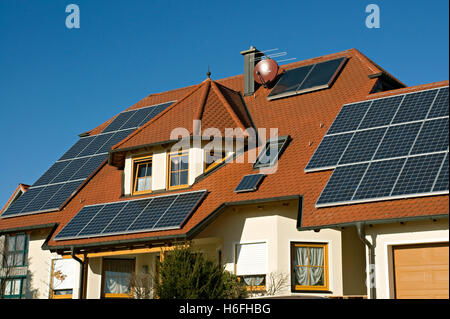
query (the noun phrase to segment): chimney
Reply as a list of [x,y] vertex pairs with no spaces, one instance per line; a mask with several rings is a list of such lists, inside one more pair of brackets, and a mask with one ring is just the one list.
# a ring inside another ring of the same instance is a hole
[[240,52],[240,54],[244,56],[244,96],[252,95],[256,90],[258,84],[254,80],[253,76],[254,68],[258,61],[257,59],[263,56],[263,53],[258,50],[253,46],[251,46],[250,49]]

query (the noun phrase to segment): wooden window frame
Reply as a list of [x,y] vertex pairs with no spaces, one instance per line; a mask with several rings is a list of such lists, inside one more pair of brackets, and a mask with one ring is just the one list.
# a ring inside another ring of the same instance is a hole
[[208,164],[206,161],[206,153],[211,151],[213,150],[205,150],[204,154],[205,158],[204,165],[204,173],[206,173],[226,161],[230,156],[229,152],[228,152],[224,150],[221,151],[222,155],[226,155],[213,162]]
[[[28,252],[29,238],[29,234],[27,233],[19,233],[15,234],[11,234],[5,237],[4,246],[4,251],[5,251],[3,263],[0,268],[5,268],[3,267],[10,268],[24,267],[28,266]],[[22,260],[23,260],[22,264],[16,266],[15,261],[13,265],[8,265],[8,258],[10,253],[14,254],[14,262],[15,260],[15,255],[20,254],[22,255]],[[17,243],[17,237],[19,236],[24,236],[24,245],[23,250],[18,250],[16,249]],[[12,236],[14,239],[14,250],[10,251],[9,251],[8,247]]]
[[132,287],[130,287],[130,293],[128,294],[122,294],[106,293],[104,292],[105,284],[105,261],[127,261],[131,262],[132,266],[132,274],[135,270],[136,265],[136,261],[135,259],[117,258],[102,258],[102,267],[101,288],[101,297],[105,299],[130,299],[134,298],[134,291]]
[[150,190],[136,191],[136,187],[137,183],[138,180],[137,175],[139,171],[137,168],[137,166],[144,163],[149,162],[151,163],[151,168],[152,172],[151,177],[153,183],[153,156],[144,156],[146,157],[141,157],[133,159],[132,160],[132,168],[131,193],[132,195],[136,195],[147,194],[152,192],[152,188],[151,186]]
[[[292,287],[292,291],[296,292],[301,291],[311,291],[324,292],[322,291],[329,292],[329,256],[328,249],[329,243],[313,243],[295,242],[291,242],[291,272],[292,278],[291,283]],[[319,267],[321,266],[297,265],[294,264],[295,248],[297,247],[312,248],[324,248],[324,285],[320,286],[303,286],[295,284],[295,269],[300,266],[307,267]]]
[[[174,190],[181,189],[189,187],[189,170],[190,166],[189,161],[189,151],[175,151],[177,152],[168,153],[168,162],[167,185],[167,189],[170,190]],[[188,158],[188,168],[183,170],[179,170],[175,172],[187,171],[188,177],[187,184],[178,185],[172,186],[171,183],[171,159],[174,157],[181,157],[183,156],[187,156]]]
[[[239,282],[242,280],[246,287],[246,290],[249,291],[266,291],[267,287],[267,275],[265,274],[261,274],[257,275],[245,275],[237,276]],[[264,276],[264,285],[262,285],[248,286],[245,282],[243,277],[255,277],[257,276]]]

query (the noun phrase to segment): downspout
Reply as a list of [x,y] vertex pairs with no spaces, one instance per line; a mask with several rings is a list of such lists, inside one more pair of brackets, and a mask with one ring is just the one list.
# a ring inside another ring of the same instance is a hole
[[372,280],[375,280],[375,249],[372,243],[366,239],[365,226],[365,224],[361,222],[357,222],[356,225],[357,232],[359,237],[368,249],[369,255],[369,271],[367,274],[367,282],[370,286],[370,299],[376,299],[376,291],[375,282],[372,282]]
[[75,255],[74,247],[71,247],[71,257],[79,263],[81,267],[80,279],[79,286],[78,299],[82,299],[83,298],[84,282],[84,273],[85,269],[83,260],[82,260]]

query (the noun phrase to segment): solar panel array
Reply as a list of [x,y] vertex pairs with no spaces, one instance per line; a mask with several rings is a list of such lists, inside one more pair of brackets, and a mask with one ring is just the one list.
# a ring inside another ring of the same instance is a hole
[[448,193],[449,109],[449,87],[443,87],[344,105],[305,168],[306,172],[335,169],[316,203],[316,207],[322,207],[353,203]]
[[83,238],[96,237],[154,231],[161,230],[176,229],[180,228],[206,195],[207,190],[183,193],[171,195],[158,196],[149,198],[86,206],[55,236],[55,240],[79,239]]
[[282,75],[268,96],[269,100],[308,92],[329,87],[347,59],[345,56],[340,58],[309,65],[289,70]]
[[3,217],[11,217],[22,215],[55,211],[59,209],[71,196],[86,179],[107,159],[107,155],[112,146],[118,143],[129,135],[137,128],[147,122],[174,102],[170,102],[162,104],[124,112],[120,113],[100,134],[81,138],[58,160],[21,196],[0,216]]
[[243,192],[247,192],[256,191],[258,188],[262,180],[265,176],[264,174],[251,174],[253,175],[248,175],[244,176],[234,191],[237,193]]

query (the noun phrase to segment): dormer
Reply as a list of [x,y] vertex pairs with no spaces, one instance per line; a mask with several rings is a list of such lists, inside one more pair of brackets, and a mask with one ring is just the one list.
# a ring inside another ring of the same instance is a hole
[[250,116],[240,93],[215,82],[208,78],[200,84],[196,86],[183,98],[174,104],[113,148],[110,154],[109,163],[124,171],[123,190],[123,195],[140,195],[155,192],[171,191],[190,187],[200,175],[210,172],[221,164],[235,152],[239,144],[242,148],[254,135],[248,133],[248,129],[253,127]]

